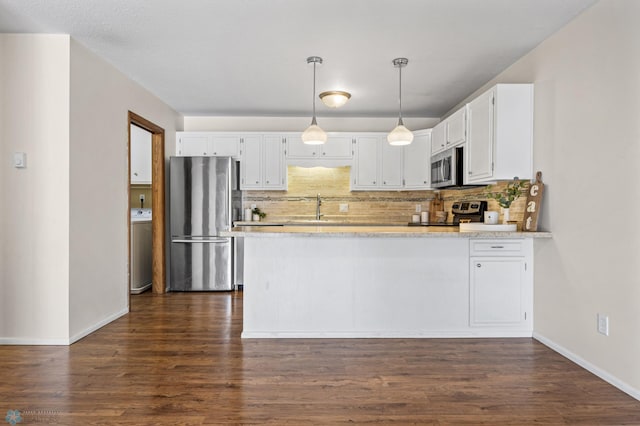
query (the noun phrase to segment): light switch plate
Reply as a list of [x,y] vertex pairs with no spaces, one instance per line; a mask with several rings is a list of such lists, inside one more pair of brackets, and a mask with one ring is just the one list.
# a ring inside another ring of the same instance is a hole
[[26,168],[26,153],[22,152],[14,152],[13,155],[13,166],[16,168]]

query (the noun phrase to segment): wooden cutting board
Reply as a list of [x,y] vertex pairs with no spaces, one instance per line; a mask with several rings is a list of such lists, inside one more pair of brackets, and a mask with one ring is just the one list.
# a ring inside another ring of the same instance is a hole
[[444,209],[444,203],[439,193],[436,193],[434,199],[431,200],[430,207],[429,221],[432,222],[436,222],[436,211],[443,211]]

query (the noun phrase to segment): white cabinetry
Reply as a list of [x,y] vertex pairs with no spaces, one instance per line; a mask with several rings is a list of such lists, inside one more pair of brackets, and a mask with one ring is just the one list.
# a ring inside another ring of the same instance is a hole
[[427,130],[414,132],[414,139],[411,144],[403,147],[403,189],[430,189],[430,162],[431,140],[431,131]]
[[466,141],[467,127],[467,107],[464,106],[446,119],[445,121],[446,125],[446,147],[453,147],[461,144]]
[[151,158],[152,148],[152,133],[134,125],[130,125],[130,184],[151,184],[152,178],[152,162]]
[[430,181],[430,130],[416,131],[412,144],[405,146],[392,146],[387,143],[385,134],[374,134],[355,137],[354,148],[355,153],[351,172],[352,176],[351,190],[392,190],[415,189],[429,189]]
[[493,327],[503,329],[512,329],[520,331],[528,331],[532,329],[532,240],[528,239],[516,240],[472,240],[470,242],[470,327]]
[[431,152],[433,155],[444,150],[446,146],[446,122],[442,121],[435,126],[432,130],[431,139],[432,137]]
[[532,175],[533,106],[533,84],[499,84],[472,101],[468,105],[468,129],[466,149],[466,169],[465,184],[484,183],[492,181],[512,179],[517,176],[522,179],[530,179]]
[[226,134],[207,132],[177,132],[177,145],[176,154],[179,156],[230,156],[235,158],[239,157],[239,148],[242,135],[236,134]]
[[[286,158],[289,162],[297,163],[294,160],[351,160],[353,157],[353,150],[352,146],[353,140],[353,136],[346,134],[329,133],[326,144],[316,145],[308,145],[303,143],[300,133],[284,135],[287,143]],[[323,162],[318,162],[317,165],[323,165]]]
[[435,154],[445,150],[445,149],[460,145],[466,141],[467,129],[467,106],[464,106],[447,118],[436,125],[432,130],[432,146],[431,153]]
[[267,135],[243,136],[240,141],[241,163],[241,189],[260,190],[286,190],[286,176],[284,160],[284,148],[285,144],[284,140],[281,136]]
[[351,170],[352,178],[351,190],[371,190],[378,189],[380,186],[378,173],[380,152],[379,145],[381,140],[381,136],[373,136],[361,136],[357,137],[354,146],[354,162]]

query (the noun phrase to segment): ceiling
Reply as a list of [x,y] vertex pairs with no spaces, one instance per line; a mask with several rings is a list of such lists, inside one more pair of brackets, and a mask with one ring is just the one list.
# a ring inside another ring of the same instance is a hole
[[395,57],[407,57],[410,63],[403,70],[403,115],[407,117],[439,117],[592,4],[593,0],[231,0],[0,0],[0,32],[67,33],[184,115],[265,116],[306,116],[311,114],[313,67],[305,62],[308,56],[321,56],[325,63],[317,68],[317,90],[346,90],[353,94],[349,103],[338,110],[329,110],[318,101],[318,116],[387,117],[398,115],[398,71],[391,63]]

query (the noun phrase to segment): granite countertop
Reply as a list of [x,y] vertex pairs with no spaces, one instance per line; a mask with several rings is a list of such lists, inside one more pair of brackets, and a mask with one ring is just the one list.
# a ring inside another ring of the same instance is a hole
[[221,232],[221,236],[232,237],[250,237],[254,236],[267,237],[355,237],[412,238],[416,237],[423,238],[489,238],[493,239],[534,238],[551,238],[552,233],[546,232],[492,232],[488,231],[476,232],[460,232],[458,227],[452,226],[422,227],[395,225],[361,225],[357,226],[339,225],[303,226],[299,225],[263,226],[236,226],[231,231]]

